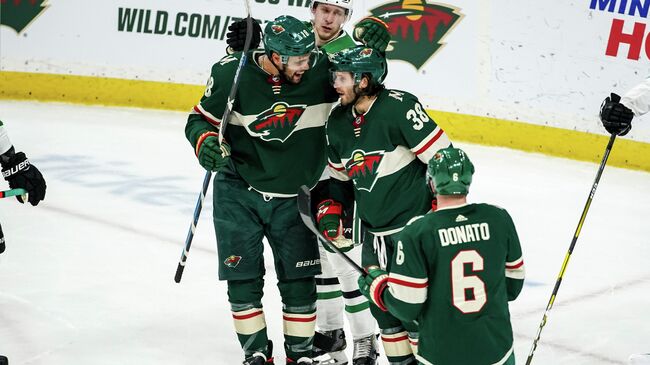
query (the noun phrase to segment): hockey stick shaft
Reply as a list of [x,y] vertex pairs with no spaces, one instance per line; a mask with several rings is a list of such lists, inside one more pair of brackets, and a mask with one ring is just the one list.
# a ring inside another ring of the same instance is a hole
[[184,248],[178,264],[174,279],[176,283],[180,283],[187,259],[198,221],[203,206],[203,202],[212,176],[212,171],[206,171],[203,182],[202,189],[197,200],[192,221],[186,237]]
[[541,322],[538,329],[536,337],[534,340],[525,365],[530,365],[532,361],[542,330],[546,324],[550,312],[553,306],[561,284],[566,269],[570,260],[571,255],[574,249],[593,199],[601,177],[615,140],[616,135],[612,133],[604,154],[595,179],[575,232],[569,248],[562,265]]
[[27,192],[26,190],[21,188],[16,188],[18,189],[13,189],[4,191],[0,191],[0,198],[23,195],[27,194]]
[[253,35],[253,21],[250,9],[249,1],[245,0],[246,11],[248,15],[247,20],[247,30],[244,48],[239,62],[238,67],[235,73],[233,85],[231,88],[230,93],[227,100],[227,104],[225,110],[221,119],[221,123],[219,127],[219,143],[222,143],[225,137],[225,133],[231,111],[232,111],[233,106],[240,79],[240,74],[247,61],[248,55],[247,55]]
[[299,190],[297,199],[299,212],[302,220],[308,229],[314,233],[321,242],[341,257],[359,273],[364,276],[367,274],[365,270],[357,264],[348,256],[344,253],[329,240],[317,229],[316,224],[311,213],[311,194],[309,188],[303,185]]
[[[219,129],[219,143],[221,144],[223,141],[225,130],[234,102],[239,83],[240,74],[247,61],[247,55],[252,38],[253,26],[249,0],[244,0],[247,16],[247,32],[243,52],[234,76],[234,80],[227,101]],[[206,171],[203,182],[202,189],[196,204],[193,219],[187,234],[185,244],[177,268],[174,279],[176,283],[180,283],[186,263],[196,227],[202,209],[203,203],[212,175],[212,171]]]

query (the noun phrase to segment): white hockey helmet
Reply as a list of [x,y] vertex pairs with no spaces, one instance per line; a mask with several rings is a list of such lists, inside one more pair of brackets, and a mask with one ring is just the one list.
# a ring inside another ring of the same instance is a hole
[[336,6],[345,9],[347,14],[346,15],[346,20],[347,22],[350,18],[353,10],[353,0],[312,0],[311,5],[311,9],[313,13],[315,7],[317,3],[321,3]]

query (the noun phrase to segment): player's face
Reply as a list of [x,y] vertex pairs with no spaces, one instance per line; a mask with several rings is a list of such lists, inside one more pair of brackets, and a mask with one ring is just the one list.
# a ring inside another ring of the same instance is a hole
[[300,83],[303,75],[310,67],[311,59],[311,54],[306,54],[299,56],[289,56],[287,63],[283,67],[282,71],[286,79],[290,82],[296,84]]
[[331,73],[332,83],[333,86],[339,95],[340,99],[342,105],[348,105],[353,102],[356,98],[354,79],[352,73],[348,72],[337,71]]
[[313,18],[314,28],[320,41],[327,41],[338,35],[342,26],[346,19],[346,10],[340,7],[328,4],[318,3],[313,10]]

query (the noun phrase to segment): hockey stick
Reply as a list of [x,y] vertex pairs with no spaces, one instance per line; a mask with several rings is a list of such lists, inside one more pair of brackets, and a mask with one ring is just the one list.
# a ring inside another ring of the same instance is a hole
[[323,244],[339,255],[360,274],[364,276],[367,274],[365,270],[354,262],[351,258],[344,253],[322,234],[317,228],[311,213],[311,194],[309,188],[304,185],[299,188],[297,200],[299,212],[302,220],[308,229],[314,233]]
[[[247,53],[249,49],[252,38],[253,26],[250,8],[249,0],[244,0],[247,14],[247,32],[244,46],[240,60],[234,76],[234,80],[226,104],[219,130],[219,143],[221,144],[223,141],[225,130],[234,102],[240,79],[240,73],[247,61]],[[212,175],[212,171],[206,171],[204,178],[201,192],[198,197],[192,221],[186,238],[184,247],[177,268],[174,279],[176,283],[180,283],[191,245],[198,220],[202,209],[203,203]]]
[[21,188],[16,188],[18,189],[13,189],[4,191],[0,191],[0,198],[3,198],[8,197],[21,195],[24,196],[28,193],[27,192],[26,190]]
[[606,149],[588,198],[575,232],[571,243],[562,265],[549,301],[538,329],[536,337],[533,342],[531,349],[526,362],[526,365],[530,365],[539,340],[543,328],[546,324],[549,312],[552,308],[560,286],[566,269],[575,246],[590,206],[594,196],[600,179],[613,146],[616,136],[615,134],[612,134]]

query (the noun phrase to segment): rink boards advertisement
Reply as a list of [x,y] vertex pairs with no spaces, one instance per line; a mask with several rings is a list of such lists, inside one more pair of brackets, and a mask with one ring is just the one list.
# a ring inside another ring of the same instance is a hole
[[[650,0],[513,1],[437,0],[355,0],[351,20],[344,28],[350,32],[353,23],[366,16],[375,16],[388,23],[392,38],[387,55],[389,63],[388,87],[408,91],[416,95],[451,134],[472,142],[500,145],[574,157],[569,151],[556,151],[554,144],[583,144],[601,140],[606,135],[598,120],[598,108],[603,99],[612,91],[623,94],[650,74],[650,28],[647,23]],[[244,2],[239,0],[147,1],[106,1],[90,3],[78,0],[3,0],[0,4],[0,98],[29,98],[187,110],[197,101],[212,64],[225,55],[227,26],[245,15]],[[250,0],[252,15],[262,23],[285,13],[308,21],[311,17],[309,0]],[[637,123],[627,138],[636,153],[650,141],[650,123]],[[576,158],[593,160],[596,156]]]

